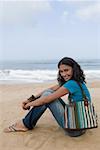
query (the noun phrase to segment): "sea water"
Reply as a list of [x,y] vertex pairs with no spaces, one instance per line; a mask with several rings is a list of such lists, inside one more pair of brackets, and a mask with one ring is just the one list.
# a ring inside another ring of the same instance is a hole
[[[38,83],[51,82],[56,80],[57,78],[58,70],[57,66],[58,62],[58,60],[49,60],[45,61],[4,61],[0,62],[0,83],[4,84],[5,83]],[[81,66],[82,70],[83,69],[86,76],[86,79],[91,81],[94,80],[100,80],[100,62],[99,58],[98,60],[90,59],[92,60],[77,60],[77,61]]]

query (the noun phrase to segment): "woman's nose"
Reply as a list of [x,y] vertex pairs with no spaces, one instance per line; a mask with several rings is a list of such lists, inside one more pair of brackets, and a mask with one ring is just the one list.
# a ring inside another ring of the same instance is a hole
[[63,77],[66,76],[65,72],[63,72],[62,75]]

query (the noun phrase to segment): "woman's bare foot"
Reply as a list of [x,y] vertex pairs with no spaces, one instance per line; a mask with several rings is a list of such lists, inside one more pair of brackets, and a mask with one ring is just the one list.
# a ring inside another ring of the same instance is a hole
[[26,128],[21,119],[20,121],[19,121],[14,124],[13,124],[10,126],[4,129],[4,132],[8,133],[11,132],[24,132],[29,130],[30,129]]

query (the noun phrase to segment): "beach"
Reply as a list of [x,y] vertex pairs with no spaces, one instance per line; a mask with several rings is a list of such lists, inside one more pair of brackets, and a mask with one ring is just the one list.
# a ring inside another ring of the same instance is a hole
[[[100,127],[96,129],[87,130],[86,134],[82,136],[76,138],[72,137],[70,137],[64,133],[64,132],[58,125],[52,115],[50,111],[48,110],[45,112],[38,122],[36,127],[32,130],[26,132],[22,132],[4,133],[3,130],[6,127],[16,122],[16,120],[19,120],[24,117],[27,112],[29,111],[26,111],[22,110],[21,105],[22,101],[25,100],[33,94],[36,94],[41,91],[53,85],[55,83],[48,82],[50,83],[42,83],[14,84],[1,84],[0,87],[0,139],[0,150],[74,150],[99,150],[100,148]],[[96,80],[87,82],[87,87],[88,85],[92,98],[92,100],[96,108],[98,115],[99,120],[100,120],[100,81],[94,81]],[[99,126],[100,126],[100,122],[99,121]]]

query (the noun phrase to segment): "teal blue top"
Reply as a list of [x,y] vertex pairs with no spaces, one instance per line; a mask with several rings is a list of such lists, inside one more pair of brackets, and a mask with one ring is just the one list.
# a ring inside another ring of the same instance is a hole
[[[64,83],[63,87],[67,89],[71,95],[72,102],[77,101],[82,101],[83,99],[82,92],[80,88],[80,87],[75,80],[71,80],[67,81],[66,83]],[[85,94],[89,101],[91,101],[91,99],[89,91],[87,88],[85,83],[82,83],[81,86]]]

